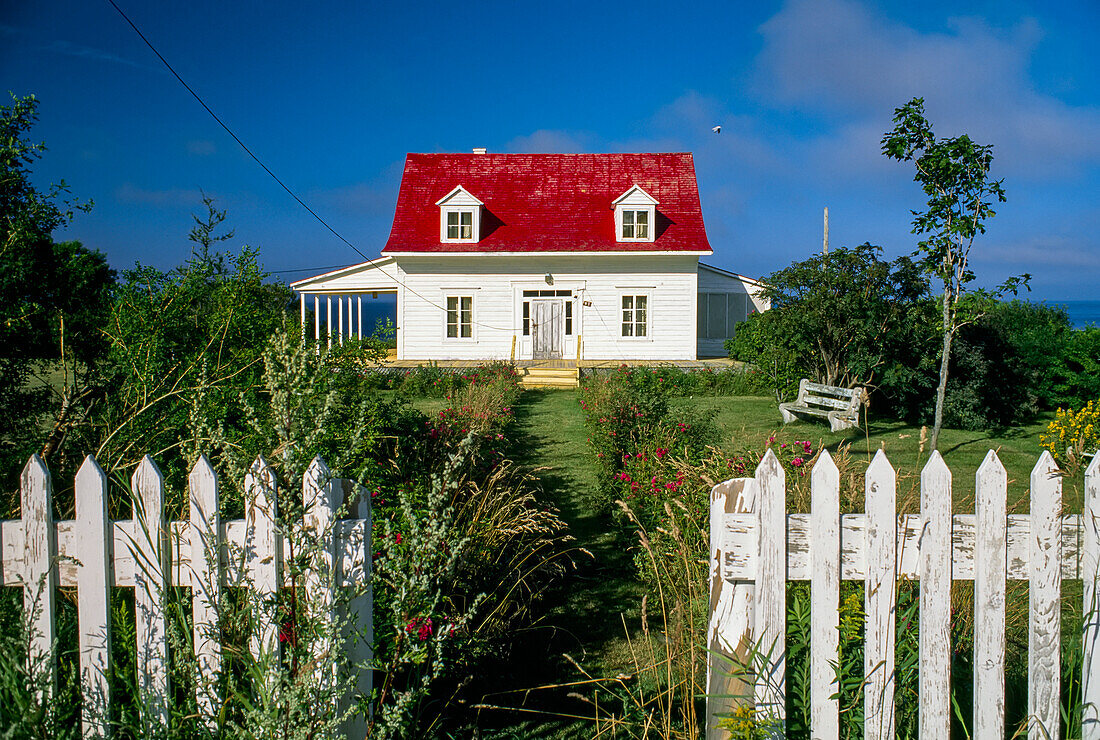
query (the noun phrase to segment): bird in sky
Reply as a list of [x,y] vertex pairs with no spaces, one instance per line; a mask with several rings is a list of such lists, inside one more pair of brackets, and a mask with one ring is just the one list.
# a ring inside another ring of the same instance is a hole
[[721,133],[721,125],[719,125],[712,127],[712,129],[711,129],[714,133],[719,134]]

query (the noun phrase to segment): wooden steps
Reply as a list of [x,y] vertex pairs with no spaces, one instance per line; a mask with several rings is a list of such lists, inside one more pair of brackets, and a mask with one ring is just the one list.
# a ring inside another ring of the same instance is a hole
[[523,374],[520,379],[522,387],[537,388],[554,388],[567,389],[579,387],[579,372],[577,368],[529,367],[523,369]]

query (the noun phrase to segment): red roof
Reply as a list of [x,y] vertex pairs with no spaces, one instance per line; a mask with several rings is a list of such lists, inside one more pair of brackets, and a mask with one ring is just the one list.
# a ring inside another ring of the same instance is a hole
[[[408,154],[391,232],[383,253],[426,252],[711,252],[702,217],[692,155],[688,153],[637,153],[629,154]],[[460,185],[484,203],[479,241],[475,244],[440,242],[440,210],[436,203]],[[616,242],[613,201],[636,184],[658,200],[654,242]]]

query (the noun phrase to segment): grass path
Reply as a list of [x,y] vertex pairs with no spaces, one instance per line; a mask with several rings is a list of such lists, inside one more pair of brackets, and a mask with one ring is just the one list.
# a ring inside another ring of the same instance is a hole
[[[623,618],[629,624],[637,623],[641,596],[629,555],[611,533],[608,515],[594,512],[585,495],[596,486],[595,469],[588,449],[578,392],[559,390],[526,390],[515,410],[520,444],[516,461],[539,470],[547,500],[557,506],[573,537],[575,569],[548,596],[549,614],[542,625],[518,645],[505,670],[512,674],[499,684],[518,688],[568,683],[584,678],[562,655],[567,653],[595,676],[612,675],[622,668]],[[549,718],[524,722],[520,713],[512,716],[508,731],[501,729],[510,719],[500,716],[489,718],[502,738],[590,738],[594,727],[591,722]],[[487,698],[490,703],[531,708],[558,714],[591,714],[586,705],[566,695],[572,690],[589,694],[584,687],[564,687],[537,691],[524,698],[519,694]]]

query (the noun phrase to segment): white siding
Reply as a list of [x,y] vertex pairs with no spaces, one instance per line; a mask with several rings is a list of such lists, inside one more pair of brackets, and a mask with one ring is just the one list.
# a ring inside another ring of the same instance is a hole
[[[566,340],[563,359],[577,359],[579,337],[581,359],[694,359],[696,351],[694,331],[698,271],[697,257],[676,255],[532,256],[404,256],[399,259],[405,286],[399,297],[400,355],[403,359],[510,359],[515,336],[517,360],[530,357],[530,342],[523,339],[521,319],[522,290],[566,289],[574,291],[573,337]],[[469,339],[448,339],[445,332],[447,295],[473,297],[473,336]],[[622,295],[649,295],[647,337],[625,338],[621,336]],[[546,283],[545,274],[553,275],[553,285]]]

